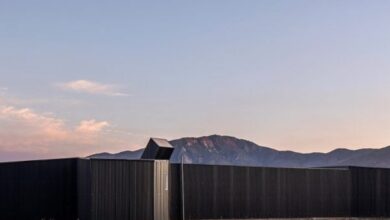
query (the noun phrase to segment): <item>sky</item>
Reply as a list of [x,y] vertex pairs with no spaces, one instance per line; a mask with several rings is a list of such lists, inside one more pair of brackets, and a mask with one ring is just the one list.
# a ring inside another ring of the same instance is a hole
[[137,149],[145,145],[149,137],[173,139],[183,137],[195,137],[214,134],[228,135],[250,140],[260,145],[282,150],[291,150],[301,152],[327,152],[335,148],[378,148],[390,145],[390,1],[335,0],[325,1],[300,0],[290,1],[271,0],[153,1],[52,1],[48,0],[24,1],[0,0],[0,161],[63,157],[80,157],[99,152],[115,152]]

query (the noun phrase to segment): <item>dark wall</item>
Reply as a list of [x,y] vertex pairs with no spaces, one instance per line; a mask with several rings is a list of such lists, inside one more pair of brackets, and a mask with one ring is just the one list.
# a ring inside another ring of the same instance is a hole
[[352,175],[353,193],[353,198],[352,196],[353,204],[352,215],[355,217],[390,217],[390,169],[366,168],[352,167],[351,170]]
[[0,164],[0,219],[9,220],[36,220],[47,219],[66,220],[77,219],[78,204],[77,203],[77,159],[61,159],[57,160],[35,161],[11,163],[4,163]]
[[[273,218],[306,217],[337,217],[350,216],[351,200],[350,171],[343,169],[334,170],[324,169],[293,169],[226,166],[194,165],[184,165],[184,191],[185,213],[186,219],[251,218]],[[181,164],[171,164],[171,219],[181,219],[182,212],[181,203],[181,187],[180,182]]]
[[62,159],[60,160],[49,160],[6,163],[0,163],[0,219],[9,220],[98,220],[153,220],[153,205],[154,161],[103,160]]
[[[364,168],[357,167],[326,169],[293,169],[185,164],[182,171],[180,164],[170,164],[170,210],[172,220],[180,220],[182,215],[181,173],[183,170],[185,215],[187,219],[252,218],[327,217],[390,217],[390,169]],[[154,161],[144,160],[106,160],[60,159],[54,160],[35,161],[0,164],[0,219],[9,220],[77,220],[154,220]]]
[[79,159],[77,162],[77,185],[78,215],[79,219],[77,220],[91,220],[91,213],[92,215],[91,208],[92,199],[91,178],[91,160]]
[[153,220],[153,189],[154,161],[149,161],[109,160],[91,160],[91,168],[92,198],[91,206],[93,220]]

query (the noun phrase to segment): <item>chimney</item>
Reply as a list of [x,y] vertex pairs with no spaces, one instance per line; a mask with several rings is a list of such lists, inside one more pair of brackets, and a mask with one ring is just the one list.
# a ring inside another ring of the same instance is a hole
[[155,138],[151,138],[148,143],[141,157],[141,159],[145,159],[162,160],[169,160],[172,154],[174,149],[172,145],[165,139]]

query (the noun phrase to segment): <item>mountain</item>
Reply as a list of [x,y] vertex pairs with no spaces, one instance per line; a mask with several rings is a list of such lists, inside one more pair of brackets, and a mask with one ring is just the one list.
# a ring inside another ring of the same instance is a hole
[[132,151],[125,151],[114,154],[109,153],[105,152],[103,153],[99,153],[88,156],[88,158],[103,159],[139,159],[141,156],[143,152],[143,149],[138,149],[140,150]]
[[[236,165],[255,166],[278,167],[291,167],[295,168],[314,167],[339,166],[354,166],[383,167],[390,168],[390,147],[379,149],[362,149],[356,150],[340,149],[336,149],[328,153],[299,153],[291,151],[280,151],[270,148],[258,145],[249,141],[228,136],[213,135],[209,136],[194,138],[183,138],[170,141],[175,149],[170,161],[174,163],[180,163],[182,159],[184,163],[207,164]],[[134,151],[126,151],[115,154],[103,153],[89,156],[89,158],[124,159],[139,159],[144,149]]]

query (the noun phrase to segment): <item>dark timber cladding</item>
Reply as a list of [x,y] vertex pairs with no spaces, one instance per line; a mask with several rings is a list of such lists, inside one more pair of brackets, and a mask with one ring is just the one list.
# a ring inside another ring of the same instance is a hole
[[77,171],[78,159],[60,159],[58,160],[35,161],[11,163],[0,163],[0,219],[9,220],[51,219],[62,220],[77,219],[78,215],[77,188]]
[[91,174],[92,200],[91,205],[92,215],[91,219],[96,220],[169,220],[169,161],[159,160],[91,160]]
[[[0,163],[0,220],[11,220],[138,220],[157,220],[154,215],[154,193],[159,190],[154,189],[155,170],[164,166],[152,160],[138,160],[134,161],[124,160],[96,160],[74,159],[61,159],[55,160],[32,161],[9,163]],[[167,191],[162,198],[168,200]],[[161,174],[167,175],[165,169]],[[161,184],[165,190],[165,185]]]
[[352,215],[358,217],[390,217],[390,169],[371,168],[355,167],[351,167],[353,193],[352,202],[353,200]]
[[115,160],[93,159],[59,159],[8,163],[0,163],[0,220],[11,220],[181,220],[184,213],[184,219],[234,219],[257,218],[354,217],[390,218],[390,169],[351,167],[304,169],[274,168],[191,164],[171,164],[166,160]]
[[[253,218],[282,218],[315,217],[346,217],[351,216],[351,175],[348,169],[295,169],[273,168],[226,166],[202,165],[185,164],[183,167],[184,171],[184,177],[185,219]],[[180,174],[181,164],[171,164],[171,220],[177,220],[182,219]]]
[[153,206],[154,178],[154,161],[102,160],[91,160],[91,166],[92,172],[91,176],[92,190],[92,219],[95,220],[154,220]]

